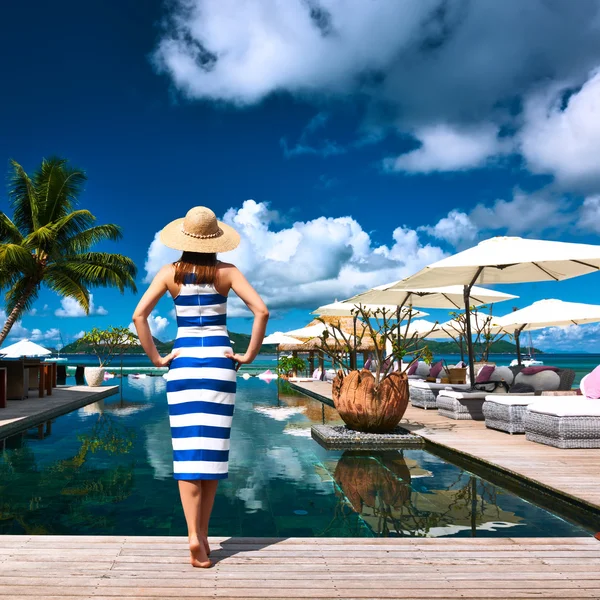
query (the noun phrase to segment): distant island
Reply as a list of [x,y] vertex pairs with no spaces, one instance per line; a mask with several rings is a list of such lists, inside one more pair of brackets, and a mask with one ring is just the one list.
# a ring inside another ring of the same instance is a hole
[[[459,354],[460,352],[456,343],[452,341],[427,341],[426,344],[434,355],[447,354]],[[243,353],[247,350],[251,337],[249,334],[229,332],[229,336],[233,344],[234,351],[237,353]],[[496,354],[508,354],[516,356],[516,346],[512,343],[505,340],[500,340],[491,345],[491,353]],[[91,353],[91,347],[79,340],[69,344],[62,348],[61,352],[67,354],[86,354]],[[157,339],[153,338],[159,353],[166,354],[170,352],[173,348],[174,340],[164,342]],[[261,353],[266,354],[275,354],[278,348],[274,345],[263,345],[261,348]],[[141,346],[133,346],[127,350],[126,354],[143,354],[144,352]],[[474,344],[475,354],[481,354],[481,344]],[[534,348],[535,354],[543,354],[542,350]],[[522,353],[527,353],[526,349],[522,347]]]

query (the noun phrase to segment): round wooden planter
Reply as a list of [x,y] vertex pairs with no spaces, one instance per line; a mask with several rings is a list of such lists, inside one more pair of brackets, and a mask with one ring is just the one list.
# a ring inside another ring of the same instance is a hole
[[369,370],[355,370],[344,376],[340,370],[332,383],[332,397],[335,406],[341,417],[348,427],[354,430],[373,433],[386,433],[392,431],[398,424],[407,409],[409,398],[408,380],[406,374],[394,372],[382,380],[378,387],[375,386],[375,378]]

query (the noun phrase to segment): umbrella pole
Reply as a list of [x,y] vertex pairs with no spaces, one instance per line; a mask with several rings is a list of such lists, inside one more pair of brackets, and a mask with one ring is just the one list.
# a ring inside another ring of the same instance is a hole
[[470,292],[472,287],[483,270],[483,267],[479,267],[474,277],[469,285],[465,285],[463,294],[465,307],[467,347],[469,360],[469,365],[470,383],[472,389],[475,383],[474,360],[474,356],[471,325],[470,316]]
[[521,330],[522,332],[524,326],[514,331],[516,332],[515,333],[515,341],[517,356],[518,365],[520,366],[522,363],[522,358],[520,344],[520,338]]

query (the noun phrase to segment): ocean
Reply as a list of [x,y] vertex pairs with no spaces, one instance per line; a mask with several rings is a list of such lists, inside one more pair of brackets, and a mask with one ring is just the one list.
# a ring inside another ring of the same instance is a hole
[[[540,354],[536,357],[542,360],[546,366],[553,366],[574,369],[576,373],[575,386],[579,383],[582,377],[600,364],[600,354],[555,353],[557,354]],[[157,373],[166,372],[166,369],[158,369],[154,367],[146,356],[141,355],[126,355],[122,356],[123,372],[128,373]],[[242,366],[239,372],[254,375],[268,370],[275,371],[278,357],[274,354],[260,354],[252,364]],[[66,354],[62,355],[68,359],[69,374],[73,373],[76,365],[91,366],[97,366],[98,362],[96,357],[92,355],[72,354]],[[508,354],[490,354],[490,361],[500,366],[508,365],[515,357]],[[434,361],[445,360],[449,365],[455,364],[461,359],[459,354],[441,354],[434,357]],[[120,372],[121,361],[117,356],[106,369],[111,372]]]

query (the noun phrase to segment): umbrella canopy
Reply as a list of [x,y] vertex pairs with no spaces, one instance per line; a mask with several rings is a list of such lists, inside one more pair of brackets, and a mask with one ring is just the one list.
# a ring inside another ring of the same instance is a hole
[[[351,304],[347,301],[343,302],[336,302],[319,307],[311,313],[323,317],[353,317],[356,313],[355,305]],[[367,304],[360,302],[361,306],[367,311],[374,316],[379,316],[374,313],[382,314],[385,311],[386,316],[393,318],[397,311],[398,305],[394,304]],[[428,316],[428,313],[414,310],[410,316],[413,318]],[[408,317],[409,308],[407,306],[402,312],[401,316],[403,320]]]
[[513,334],[518,330],[534,330],[552,326],[564,327],[589,323],[600,322],[600,305],[587,304],[562,301],[557,299],[545,299],[536,302],[525,308],[518,310],[496,319],[493,331],[502,331]]
[[298,345],[302,343],[301,341],[282,332],[276,332],[264,338],[263,344],[272,344],[279,345],[284,344],[288,346]]
[[[453,319],[437,325],[435,329],[429,337],[433,339],[451,338],[455,338],[460,336],[464,336],[464,331],[459,322]],[[475,314],[470,314],[471,327],[472,331],[482,331],[484,328],[493,330],[493,325],[497,324],[501,319],[493,317],[491,321],[489,321],[491,315],[483,313],[477,313]]]
[[[426,288],[432,285],[463,285],[465,312],[469,314],[471,288],[477,283],[488,284],[533,282],[538,281],[556,281],[570,278],[600,270],[600,246],[552,241],[523,239],[518,237],[495,237],[480,243],[476,246],[434,263],[404,280],[405,289]],[[469,365],[471,381],[474,381],[473,352],[470,319],[467,319],[467,344],[470,358]]]
[[[406,280],[402,280],[376,287],[343,301],[342,304],[354,305],[361,303],[384,303],[388,305],[410,305],[428,308],[453,309],[464,309],[464,294],[462,285],[455,285],[436,287],[417,286],[406,286]],[[473,286],[471,297],[471,305],[477,306],[518,298],[516,296],[496,291]]]
[[515,237],[495,237],[482,242],[473,247],[432,264],[404,280],[406,289],[425,288],[434,285],[447,285],[498,284],[563,280],[600,270],[600,245],[592,245],[541,240],[534,240]]
[[51,354],[51,351],[35,343],[28,340],[22,340],[18,342],[1,349],[0,350],[0,354],[8,358],[29,357],[33,357],[46,356]]
[[[433,330],[437,330],[440,325],[436,322],[432,322],[425,319],[418,319],[411,322],[407,329],[407,335],[411,336],[414,334],[425,335]],[[405,332],[405,327],[401,329]],[[431,335],[430,338],[435,336]]]
[[492,332],[504,332],[514,335],[517,348],[517,356],[519,364],[521,363],[520,340],[520,333],[525,330],[535,330],[553,326],[558,327],[564,327],[589,323],[600,322],[600,305],[596,305],[581,303],[567,302],[556,299],[546,299],[538,301],[527,307],[499,318],[495,322]]

